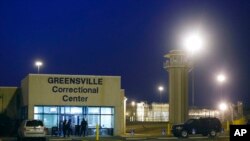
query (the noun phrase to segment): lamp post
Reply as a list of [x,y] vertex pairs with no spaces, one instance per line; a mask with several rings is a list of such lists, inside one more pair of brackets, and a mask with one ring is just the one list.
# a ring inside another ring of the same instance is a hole
[[224,112],[228,109],[228,105],[224,102],[221,102],[219,105],[219,109],[221,110],[222,114],[222,120],[224,123]]
[[[223,73],[219,73],[216,78],[216,79],[219,84],[218,92],[221,100],[224,99],[222,95],[223,95],[222,92],[223,94],[222,89],[222,84],[225,82],[226,78],[224,74]],[[219,108],[222,112],[222,121],[224,121],[224,111],[227,110],[227,105],[226,104],[222,102],[219,106]]]
[[230,108],[231,116],[231,120],[233,123],[234,119],[234,104],[232,103],[229,104]]
[[39,75],[40,67],[44,64],[40,61],[36,61],[35,64],[36,67],[37,65],[38,72],[37,72]]
[[[226,80],[226,79],[225,75],[221,73],[222,74],[217,75],[217,80],[219,84],[220,85],[222,85]],[[219,94],[221,99],[223,99],[223,97],[222,94],[223,96],[222,91],[222,86],[220,86],[219,90]]]
[[195,77],[194,70],[194,55],[201,50],[204,46],[204,41],[203,37],[200,32],[196,31],[192,32],[191,32],[185,35],[187,36],[184,37],[183,44],[184,48],[189,52],[191,57],[190,56],[192,63],[192,106],[194,107],[195,102],[194,98],[195,94],[195,88],[194,75]]
[[161,102],[162,96],[162,92],[164,89],[164,87],[163,86],[159,86],[158,89],[160,93],[160,121],[162,121],[162,100]]

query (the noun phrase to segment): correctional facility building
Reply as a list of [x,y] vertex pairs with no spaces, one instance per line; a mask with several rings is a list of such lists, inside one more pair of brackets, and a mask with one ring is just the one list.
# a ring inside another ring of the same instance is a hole
[[106,76],[84,75],[69,75],[47,74],[30,74],[21,81],[21,87],[0,87],[0,112],[4,113],[13,118],[22,119],[41,119],[50,132],[53,127],[56,127],[60,130],[62,126],[62,122],[66,119],[67,120],[71,119],[74,131],[76,132],[83,118],[87,120],[88,124],[88,134],[94,134],[95,132],[96,125],[98,125],[100,129],[100,133],[104,135],[121,135],[125,133],[125,122],[126,100],[123,89],[121,89],[121,76]]

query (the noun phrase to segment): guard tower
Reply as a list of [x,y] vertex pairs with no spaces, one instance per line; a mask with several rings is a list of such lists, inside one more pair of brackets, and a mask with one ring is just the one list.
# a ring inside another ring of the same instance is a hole
[[169,75],[169,122],[172,124],[177,124],[185,122],[188,118],[188,73],[191,67],[191,65],[189,64],[187,56],[185,51],[181,50],[172,50],[172,51],[164,56],[167,60],[164,66],[164,68],[168,71]]

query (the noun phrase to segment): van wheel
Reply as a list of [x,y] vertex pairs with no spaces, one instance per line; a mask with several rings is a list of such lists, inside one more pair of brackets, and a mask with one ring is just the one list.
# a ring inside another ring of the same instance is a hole
[[215,130],[211,130],[209,134],[211,138],[212,137],[215,137],[217,134]]
[[183,130],[181,133],[181,137],[186,138],[188,137],[188,134],[186,130]]

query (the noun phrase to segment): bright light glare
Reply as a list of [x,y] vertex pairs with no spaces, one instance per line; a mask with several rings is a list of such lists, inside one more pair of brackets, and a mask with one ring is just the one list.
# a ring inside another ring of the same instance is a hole
[[227,104],[223,102],[224,103],[220,103],[219,108],[221,111],[226,111],[228,107],[227,108]]
[[131,104],[133,106],[135,106],[135,101],[132,101]]
[[183,41],[183,45],[186,50],[192,53],[194,53],[198,51],[202,48],[204,47],[204,40],[202,36],[199,32],[192,32],[194,33],[190,33],[185,36]]
[[159,86],[158,89],[161,93],[164,89],[164,87],[163,86]]
[[223,74],[219,74],[217,77],[217,81],[221,83],[223,83],[226,79],[225,75]]
[[40,61],[36,61],[35,63],[36,67],[37,65],[38,67],[43,65],[44,64]]

